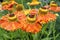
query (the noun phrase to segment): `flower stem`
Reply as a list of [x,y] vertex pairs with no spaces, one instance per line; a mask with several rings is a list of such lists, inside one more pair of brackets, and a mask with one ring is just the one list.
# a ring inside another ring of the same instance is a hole
[[53,34],[54,40],[56,40],[55,35],[55,26],[56,22],[55,20],[54,24],[53,28],[54,26],[53,30]]

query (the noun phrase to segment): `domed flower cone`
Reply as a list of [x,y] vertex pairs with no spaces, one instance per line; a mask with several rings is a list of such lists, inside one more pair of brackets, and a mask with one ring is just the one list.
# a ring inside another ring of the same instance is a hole
[[43,7],[42,6],[39,10],[39,14],[42,15],[48,14],[47,13],[49,10],[47,8]]
[[14,14],[11,14],[7,15],[1,18],[3,19],[0,20],[0,24],[1,28],[2,28],[8,31],[14,31],[20,28],[21,24],[20,26],[20,22],[16,21],[17,20],[15,15]]
[[34,6],[38,5],[42,2],[40,2],[37,0],[32,0],[32,2],[27,4],[30,4],[28,5]]

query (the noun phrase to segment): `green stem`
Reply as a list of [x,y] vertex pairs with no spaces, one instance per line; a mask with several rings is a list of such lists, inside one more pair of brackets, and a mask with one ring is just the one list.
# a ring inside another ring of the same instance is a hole
[[31,9],[30,5],[28,5],[28,8]]
[[13,37],[12,36],[13,36],[12,33],[13,32],[10,32],[11,34],[11,40],[13,40]]
[[44,24],[43,27],[40,38],[41,40],[41,38],[45,32],[48,25],[49,24]]
[[38,34],[32,34],[33,40],[38,40]]
[[[52,32],[52,30],[54,26],[53,24],[55,23],[52,22],[48,23],[50,24],[49,27],[50,25],[49,29],[49,33],[48,31],[47,38],[50,38],[49,37]],[[48,40],[50,39],[46,39]]]
[[[21,0],[22,5],[24,5],[23,2],[25,1]],[[23,12],[25,8],[23,6]]]
[[53,34],[54,40],[56,40],[55,35],[55,26],[56,22],[55,20],[54,24],[53,28],[54,26],[53,30]]
[[5,36],[4,38],[6,40],[7,40]]

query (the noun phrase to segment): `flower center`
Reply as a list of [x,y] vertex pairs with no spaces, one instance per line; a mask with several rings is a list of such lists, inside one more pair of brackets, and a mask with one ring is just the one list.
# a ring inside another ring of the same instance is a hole
[[31,14],[27,16],[27,20],[30,22],[35,22],[36,20],[36,15],[31,15]]
[[14,17],[15,15],[14,14],[10,14],[9,17]]
[[29,15],[30,18],[34,18],[34,15]]
[[8,17],[9,20],[11,21],[15,21],[17,19],[15,15],[14,14],[10,14]]
[[41,7],[42,9],[46,9],[46,7]]

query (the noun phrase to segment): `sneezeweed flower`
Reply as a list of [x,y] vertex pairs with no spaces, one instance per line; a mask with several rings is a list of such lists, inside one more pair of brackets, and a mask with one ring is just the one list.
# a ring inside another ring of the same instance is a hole
[[2,18],[0,21],[1,28],[2,28],[8,31],[14,31],[18,29],[19,29],[20,25],[20,22],[18,22],[16,16],[13,14],[9,14],[3,17]]
[[[27,32],[34,33],[39,33],[37,32],[41,31],[42,25],[40,25],[40,24],[36,22],[37,18],[35,13],[37,13],[36,10],[34,11],[31,10],[30,14],[27,15],[27,16],[23,13],[19,12],[21,13],[16,13],[15,15],[17,16],[18,20],[21,24],[21,25],[20,29]],[[34,14],[31,13],[35,12],[34,13]]]
[[32,14],[28,15],[27,16],[23,22],[24,27],[21,27],[21,29],[27,32],[34,33],[39,33],[37,32],[41,31],[42,26],[38,23],[36,23],[36,16],[34,15],[30,15]]
[[46,8],[50,10],[50,11],[59,12],[60,12],[60,8],[56,2],[52,1],[49,3],[47,4],[49,5],[43,6]]
[[55,10],[56,10],[57,6],[56,2],[52,1],[51,1],[50,5],[51,9],[52,11],[52,9]]
[[[40,31],[41,31],[42,25],[40,25],[37,21],[36,23],[37,18],[36,14],[32,14],[32,11],[27,17],[27,23],[26,21],[27,25],[26,32],[36,33]],[[33,12],[34,12],[34,11],[33,10]]]
[[51,1],[49,10],[56,12],[59,12],[60,10],[59,11],[60,7],[58,7],[57,3],[53,1]]
[[14,1],[12,1],[6,2],[8,1],[2,3],[3,7],[3,10],[12,10],[14,5],[16,4],[16,5],[18,4]]
[[2,2],[2,8],[3,10],[7,10],[8,8],[8,2],[6,1],[4,2]]
[[39,0],[32,0],[32,2],[31,3],[27,3],[32,6],[33,6],[41,4],[42,3],[37,1]]
[[46,9],[45,8],[41,9],[40,7],[39,11],[40,11],[38,16],[37,19],[39,19],[35,22],[38,22],[42,24],[48,23],[50,21],[55,21],[56,20],[56,16],[57,15],[53,14]]
[[52,1],[51,0],[50,6],[52,6],[56,7],[57,6],[56,2]]

